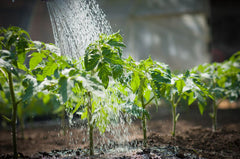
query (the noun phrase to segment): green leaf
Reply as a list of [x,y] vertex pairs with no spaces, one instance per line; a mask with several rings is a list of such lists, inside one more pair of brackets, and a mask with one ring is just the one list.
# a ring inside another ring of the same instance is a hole
[[185,85],[185,83],[183,79],[180,79],[176,81],[176,87],[179,93],[181,94],[183,90],[183,88]]
[[112,68],[112,74],[114,79],[117,79],[121,77],[123,73],[123,66],[121,65],[113,65]]
[[82,104],[84,104],[84,100],[85,99],[81,98],[80,99],[76,105],[74,109],[71,113],[73,114],[79,109]]
[[185,74],[185,78],[188,78],[190,75],[190,73],[188,69]]
[[205,107],[207,104],[205,97],[202,96],[199,92],[195,92],[196,97],[198,101],[198,104],[199,110],[201,114],[202,115],[204,111]]
[[22,84],[26,89],[25,90],[23,95],[22,96],[22,101],[25,102],[30,100],[34,93],[34,88],[35,90],[34,86],[35,86],[37,82],[36,79],[31,76],[28,75],[27,77],[23,79]]
[[96,67],[99,62],[101,56],[98,54],[96,54],[97,50],[94,50],[89,53],[85,54],[84,59],[84,63],[86,71],[90,71],[94,69]]
[[109,81],[109,77],[111,74],[110,69],[106,64],[105,62],[104,64],[102,64],[100,65],[100,69],[98,68],[99,69],[98,76],[101,80],[105,88],[105,90],[108,86]]
[[151,94],[151,90],[150,89],[146,89],[144,93],[144,97],[147,102],[150,100]]
[[17,60],[18,64],[24,64],[26,57],[26,53],[20,53],[22,54],[18,54],[18,59]]
[[188,105],[191,105],[196,99],[194,96],[194,92],[190,92],[188,95]]
[[35,68],[40,62],[42,62],[42,57],[40,53],[32,53],[32,55],[30,56],[32,56],[29,62],[29,66],[30,70],[36,69]]
[[62,98],[63,103],[66,103],[68,99],[67,86],[68,85],[67,82],[67,78],[64,76],[62,76],[59,80],[58,85],[59,83],[60,89],[59,87],[59,92]]
[[13,45],[17,40],[17,37],[19,37],[12,32],[13,31],[9,31],[6,33],[7,37],[7,41],[6,46],[9,47]]
[[153,61],[150,56],[149,58],[145,60],[141,60],[140,63],[140,68],[144,70],[148,70],[149,68],[153,66]]
[[140,84],[138,90],[138,100],[141,101],[141,97],[145,96],[144,95],[144,91],[146,90],[147,86],[147,79],[145,78],[141,78],[140,80]]
[[11,52],[7,50],[0,50],[0,57],[2,58],[6,58],[4,57],[9,58],[11,56]]
[[28,42],[26,38],[25,40],[25,38],[21,36],[17,42],[16,49],[17,49],[17,53],[20,54],[24,54],[25,52],[25,50],[28,46]]
[[11,65],[11,64],[7,62],[2,59],[0,59],[0,68],[4,68],[5,69],[10,73],[12,73],[18,77],[18,72],[15,68],[15,67]]
[[198,107],[201,115],[203,115],[203,113],[205,109],[204,103],[203,105],[200,101],[198,104]]
[[110,49],[106,48],[104,49],[103,50],[102,54],[103,56],[105,61],[111,64],[118,65],[122,65],[124,63],[122,59],[120,58],[118,54],[111,51]]
[[26,72],[27,72],[28,69],[24,64],[18,63],[18,69],[20,69]]
[[134,94],[138,89],[140,85],[140,79],[138,74],[134,72],[132,76],[131,83],[130,83],[132,91],[133,91]]
[[0,78],[2,76],[4,80],[5,78],[6,82],[8,80],[7,73],[5,69],[0,67],[0,76],[1,74]]
[[119,41],[117,40],[119,39],[110,39],[107,43],[112,46],[119,47],[126,47],[123,42]]
[[59,70],[57,68],[54,72],[54,76],[55,78],[59,78],[60,77]]
[[53,63],[49,63],[44,67],[43,72],[43,76],[46,76],[44,77],[48,76],[52,76],[57,68],[58,66],[58,64],[54,62]]
[[37,81],[43,81],[45,77],[39,74],[37,74],[36,77]]
[[33,85],[29,85],[27,88],[27,90],[26,88],[22,97],[22,101],[25,102],[29,100],[30,100],[33,95],[34,91],[34,89]]
[[82,114],[81,112],[81,119],[86,119],[88,116],[87,106]]
[[43,103],[46,104],[50,101],[51,97],[49,94],[47,94],[43,96]]
[[171,78],[168,77],[163,75],[161,72],[157,71],[151,71],[151,76],[153,80],[156,85],[156,86],[160,86],[161,83],[170,83],[171,82]]

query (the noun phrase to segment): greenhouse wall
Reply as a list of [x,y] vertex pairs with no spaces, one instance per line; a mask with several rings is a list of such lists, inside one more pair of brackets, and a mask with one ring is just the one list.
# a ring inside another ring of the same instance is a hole
[[207,21],[209,10],[209,5],[207,0],[162,0],[133,0],[131,1],[127,0],[101,0],[100,5],[107,16],[114,31],[120,30],[124,37],[127,47],[125,51],[125,55],[130,55],[137,59],[142,59],[147,58],[150,56],[155,60],[167,63],[174,69],[181,70],[193,67],[193,66],[210,61],[209,46],[209,28]]

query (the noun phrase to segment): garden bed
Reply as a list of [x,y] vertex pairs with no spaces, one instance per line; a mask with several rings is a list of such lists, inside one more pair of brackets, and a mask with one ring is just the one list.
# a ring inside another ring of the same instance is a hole
[[[206,111],[202,117],[195,108],[183,111],[177,125],[177,131],[175,139],[171,137],[171,116],[167,108],[161,108],[157,113],[153,113],[152,118],[149,122],[148,130],[148,147],[144,149],[141,149],[142,139],[140,122],[137,121],[129,128],[130,138],[127,149],[116,143],[109,146],[107,151],[101,150],[101,145],[97,144],[96,146],[94,158],[178,158],[217,158],[240,158],[240,108],[228,109],[219,109],[218,114],[219,128],[214,134],[211,130],[211,121]],[[84,141],[82,140],[86,134],[86,130],[74,128],[68,129],[64,136],[63,132],[56,126],[39,125],[35,124],[33,128],[27,128],[25,131],[25,140],[18,139],[18,151],[20,152],[20,156],[27,158],[53,158],[55,157],[62,158],[66,157],[71,158],[87,158],[88,140]],[[10,131],[4,130],[0,130],[0,150],[1,158],[10,158],[12,153],[12,149]]]

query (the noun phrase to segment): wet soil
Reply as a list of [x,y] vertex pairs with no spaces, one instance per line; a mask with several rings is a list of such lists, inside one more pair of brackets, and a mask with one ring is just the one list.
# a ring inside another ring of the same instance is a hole
[[[95,150],[96,155],[91,158],[114,158],[118,159],[131,158],[169,158],[173,159],[190,158],[229,159],[240,159],[240,109],[237,107],[224,107],[218,110],[218,129],[216,132],[212,132],[211,127],[211,120],[209,117],[207,111],[202,117],[196,108],[178,110],[181,114],[177,126],[176,138],[171,136],[171,117],[170,110],[167,108],[158,109],[158,113],[153,107],[150,121],[148,121],[148,147],[144,148],[142,146],[142,130],[139,121],[134,122],[128,129],[130,136],[128,137],[127,146],[124,150],[122,149],[124,144],[120,144],[114,141],[112,145],[108,145],[109,150],[102,149],[102,145],[97,143]],[[20,138],[20,132],[18,135],[18,146],[19,156],[23,158],[89,158],[87,149],[88,143],[86,139],[86,130],[77,128],[69,128],[64,136],[63,131],[56,125],[47,126],[47,124],[35,124],[34,126],[26,128],[24,132],[24,140]],[[5,129],[1,128],[0,133],[0,158],[11,158],[12,150],[10,131]],[[101,135],[95,135],[99,137]],[[120,138],[119,140],[124,140]]]

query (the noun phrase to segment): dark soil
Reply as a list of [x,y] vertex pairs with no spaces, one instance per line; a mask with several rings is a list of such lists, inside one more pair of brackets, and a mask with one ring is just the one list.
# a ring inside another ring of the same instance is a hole
[[[95,154],[97,154],[91,158],[117,158],[121,159],[134,158],[169,158],[173,159],[190,158],[229,159],[240,159],[240,110],[238,107],[232,108],[226,107],[226,109],[218,109],[218,129],[216,132],[212,132],[211,127],[211,120],[208,116],[207,112],[202,116],[200,116],[197,109],[183,109],[178,111],[181,113],[177,126],[176,138],[171,137],[171,116],[168,108],[163,108],[158,111],[152,110],[152,118],[148,123],[148,147],[144,149],[141,145],[142,141],[142,132],[141,127],[138,121],[129,127],[129,131],[130,135],[127,146],[127,150],[115,151],[123,146],[116,142],[112,145],[108,145],[109,150],[102,149],[99,143],[96,144]],[[32,127],[25,128],[25,135],[24,140],[18,138],[18,146],[19,156],[23,158],[89,158],[87,149],[88,141],[83,139],[86,135],[86,131],[81,129],[73,128],[69,128],[64,135],[62,130],[55,126],[38,125],[36,124]],[[1,129],[0,134],[0,158],[11,158],[12,150],[10,131]],[[124,140],[120,138],[119,140]]]

